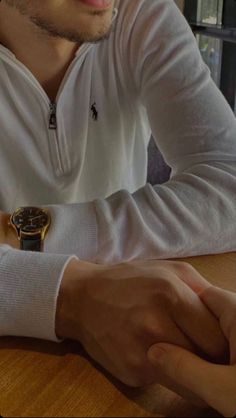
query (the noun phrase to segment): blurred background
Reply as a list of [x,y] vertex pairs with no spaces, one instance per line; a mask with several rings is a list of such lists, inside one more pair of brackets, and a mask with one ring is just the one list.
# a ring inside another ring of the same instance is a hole
[[[196,38],[197,43],[203,59],[210,69],[212,78],[225,97],[236,116],[236,0],[175,0],[178,6],[188,22]],[[166,164],[162,156],[157,148],[153,139],[151,139],[148,151],[149,157],[148,178],[148,182],[152,184],[157,184],[166,182],[169,178],[170,174],[170,169]]]

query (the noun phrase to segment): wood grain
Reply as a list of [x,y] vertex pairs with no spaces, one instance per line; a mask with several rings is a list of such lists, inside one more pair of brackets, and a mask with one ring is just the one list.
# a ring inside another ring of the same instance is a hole
[[[217,416],[216,412],[209,410],[204,411],[194,407],[171,392],[157,385],[143,389],[129,389],[117,381],[92,362],[86,355],[78,343],[71,341],[66,341],[59,345],[50,342],[25,338],[7,338],[0,338],[0,414],[5,417],[100,417],[127,417],[131,416],[140,417],[152,416],[161,417],[209,417]],[[186,260],[191,264],[212,283],[227,289],[236,291],[236,253],[192,258]]]

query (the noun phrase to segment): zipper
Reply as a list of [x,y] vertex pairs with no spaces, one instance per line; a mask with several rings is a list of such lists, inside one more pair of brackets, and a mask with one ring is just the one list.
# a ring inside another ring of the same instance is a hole
[[57,106],[62,92],[65,86],[74,67],[80,58],[91,48],[92,48],[92,44],[84,43],[79,49],[76,53],[74,58],[68,68],[60,86],[56,97],[55,102],[51,102],[48,96],[38,81],[26,66],[19,61],[16,57],[11,51],[4,47],[0,46],[0,57],[2,56],[4,60],[10,64],[15,66],[17,70],[21,72],[23,76],[27,78],[30,83],[37,91],[40,95],[46,105],[47,109],[47,124],[49,132],[49,141],[55,143],[55,154],[57,161],[55,168],[58,176],[63,175],[70,170],[70,161],[69,156],[66,151],[63,147],[63,142],[65,143],[65,138],[61,144],[60,142],[57,130],[58,129],[57,112]]
[[50,107],[49,120],[49,130],[57,130],[57,103],[55,102],[51,102],[49,106]]
[[49,118],[48,123],[49,135],[50,147],[53,142],[55,148],[54,150],[54,154],[56,157],[57,163],[55,160],[55,170],[57,175],[59,176],[65,174],[70,169],[70,165],[69,156],[67,160],[68,160],[67,165],[63,162],[66,157],[66,153],[64,151],[64,159],[62,158],[61,147],[59,143],[57,131],[57,103],[55,102],[49,102]]

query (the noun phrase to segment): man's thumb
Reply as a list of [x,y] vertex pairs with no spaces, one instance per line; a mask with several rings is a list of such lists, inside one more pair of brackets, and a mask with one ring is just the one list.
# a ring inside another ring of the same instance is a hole
[[196,395],[210,406],[222,414],[227,414],[232,411],[227,411],[227,403],[222,401],[222,387],[227,388],[230,379],[229,378],[230,366],[223,366],[209,363],[184,349],[170,344],[159,343],[150,347],[150,348],[147,354],[149,361],[156,367],[160,368],[161,371],[175,382],[189,390]]

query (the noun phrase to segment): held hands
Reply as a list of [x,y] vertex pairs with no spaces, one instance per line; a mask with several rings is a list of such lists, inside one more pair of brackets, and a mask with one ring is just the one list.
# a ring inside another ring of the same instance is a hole
[[[72,260],[67,267],[62,283],[58,300],[56,322],[56,331],[59,337],[79,340],[94,359],[121,381],[132,386],[141,386],[158,382],[193,400],[200,398],[227,417],[236,414],[236,295],[209,285],[196,270],[186,263],[162,261],[154,261],[126,263],[114,266],[104,266]],[[0,244],[6,244],[19,249],[19,243],[13,230],[8,224],[9,214],[0,211]],[[194,354],[199,349],[216,361],[227,352],[227,344],[224,335],[230,344],[230,366],[224,366],[206,362]],[[223,330],[219,328],[218,319]]]
[[162,372],[179,385],[186,388],[199,397],[212,407],[223,415],[228,417],[236,415],[236,294],[211,286],[206,282],[197,278],[191,279],[188,283],[199,295],[205,305],[219,320],[222,329],[226,338],[229,342],[230,348],[230,365],[226,366],[207,362],[186,350],[176,346],[168,344],[156,344],[151,347],[148,353],[148,357],[155,367],[159,366]]
[[63,279],[58,300],[58,305],[56,319],[56,332],[59,337],[74,339],[80,341],[91,357],[121,381],[131,386],[142,386],[157,382],[164,384],[184,395],[188,395],[188,391],[163,374],[158,366],[154,367],[147,355],[148,350],[154,343],[161,342],[175,344],[193,352],[199,349],[212,358],[219,359],[227,350],[226,341],[218,325],[218,321],[196,294],[182,279],[188,277],[196,280],[201,277],[192,267],[184,263],[161,261],[154,261],[126,263],[114,266],[103,266],[74,260],[69,264]]

